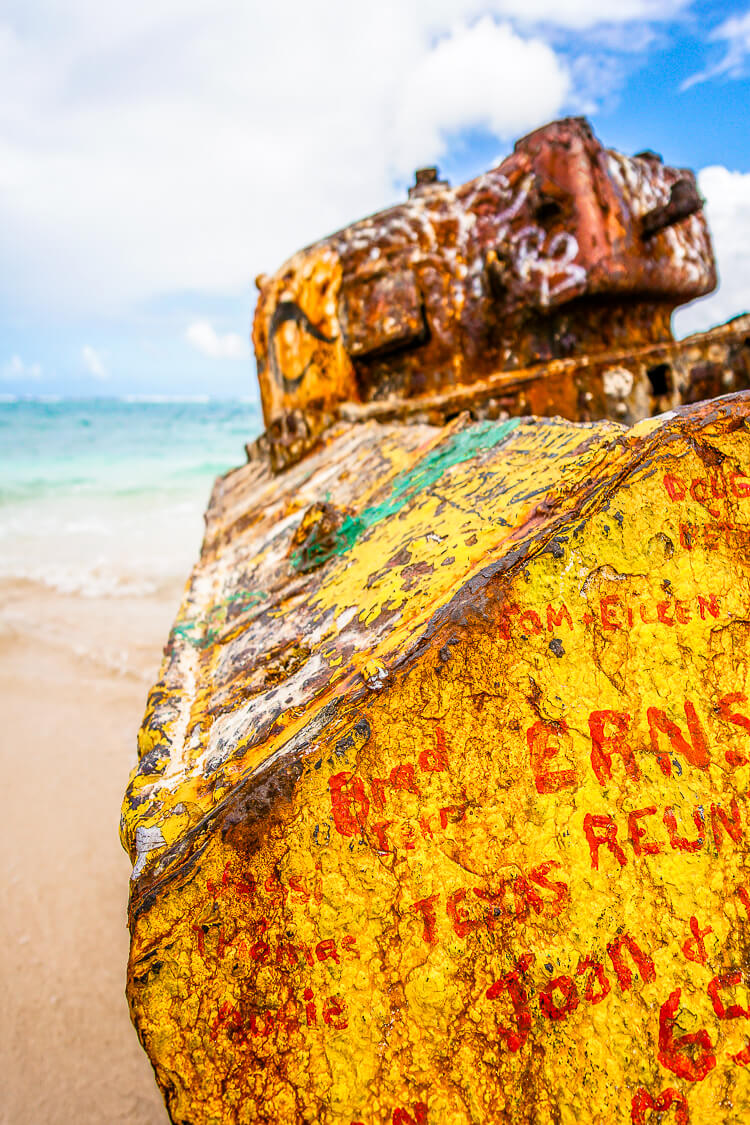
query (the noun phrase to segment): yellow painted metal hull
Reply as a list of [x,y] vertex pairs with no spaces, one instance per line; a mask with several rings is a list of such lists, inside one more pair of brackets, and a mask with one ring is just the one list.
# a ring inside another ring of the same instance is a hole
[[331,428],[319,449],[279,478],[253,463],[216,484],[202,557],[192,577],[140,735],[141,762],[126,793],[122,837],[134,860],[128,1001],[175,1123],[323,1122],[338,1125],[595,1122],[738,1122],[750,1116],[750,874],[747,857],[750,762],[750,394],[738,394],[640,423],[629,431],[607,422],[577,425],[554,418],[391,427],[373,422]]

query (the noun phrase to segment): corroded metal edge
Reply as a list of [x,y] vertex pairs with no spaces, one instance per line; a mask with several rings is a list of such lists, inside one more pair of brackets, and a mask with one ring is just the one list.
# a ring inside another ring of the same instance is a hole
[[324,433],[338,421],[355,423],[367,420],[443,425],[464,410],[474,419],[526,416],[556,416],[584,422],[610,417],[627,426],[655,414],[750,387],[750,314],[743,314],[722,325],[679,341],[669,341],[627,351],[587,354],[512,371],[500,371],[475,383],[458,385],[438,393],[406,398],[395,396],[367,403],[310,404],[279,417],[256,439],[245,446],[248,460],[266,461],[277,474],[300,460],[320,442]]

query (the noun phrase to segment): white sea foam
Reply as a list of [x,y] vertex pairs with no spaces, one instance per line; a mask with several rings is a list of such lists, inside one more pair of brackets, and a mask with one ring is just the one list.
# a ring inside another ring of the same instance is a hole
[[210,403],[212,398],[208,395],[179,395],[157,394],[129,394],[123,396],[119,396],[117,401],[129,404],[197,404],[201,405]]
[[[62,593],[87,597],[144,597],[187,576],[196,561],[204,529],[202,516],[215,475],[243,461],[243,444],[259,431],[259,412],[251,406],[228,402],[209,403],[209,396],[131,396],[126,405],[116,400],[65,401],[55,404],[17,400],[0,407],[0,447],[3,451],[0,490],[0,578],[35,581]],[[158,410],[134,404],[146,401],[163,403]]]
[[0,505],[0,578],[33,581],[64,594],[88,597],[118,597],[149,596],[168,583],[186,578],[197,557],[203,532],[203,511],[207,489],[199,480],[197,494],[171,495],[158,490],[131,495],[78,493],[69,487],[62,496],[47,495]]
[[18,567],[14,573],[8,573],[5,568],[0,568],[0,578],[13,578],[36,583],[59,593],[90,598],[119,598],[148,596],[156,593],[160,587],[160,583],[153,579],[147,579],[109,572],[97,566],[60,567],[31,567],[26,568]]

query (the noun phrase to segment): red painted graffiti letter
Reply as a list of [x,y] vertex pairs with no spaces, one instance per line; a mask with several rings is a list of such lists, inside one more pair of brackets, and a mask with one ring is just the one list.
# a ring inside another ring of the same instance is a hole
[[670,1087],[664,1090],[655,1098],[643,1088],[639,1088],[633,1097],[631,1105],[631,1119],[632,1125],[646,1125],[646,1110],[652,1110],[660,1115],[666,1112],[673,1106],[675,1107],[675,1125],[689,1125],[689,1115],[688,1104],[684,1094],[674,1088]]
[[[720,698],[717,705],[720,716],[727,721],[750,733],[750,719],[740,712],[731,710],[736,703],[746,706],[748,701],[745,692],[736,692],[724,696]],[[747,755],[733,750],[728,750],[724,755],[729,764],[735,767],[747,764],[748,760]]]
[[654,707],[648,708],[647,713],[652,751],[656,754],[658,763],[665,776],[670,776],[672,769],[671,762],[668,754],[659,750],[659,733],[667,735],[674,752],[682,756],[689,764],[705,769],[709,764],[709,755],[705,736],[697,716],[694,705],[690,701],[686,701],[684,707],[688,729],[691,738],[690,742],[685,738],[678,724],[670,720],[664,711]]
[[673,474],[666,473],[663,478],[664,486],[671,501],[679,501],[685,498],[687,491],[687,487],[680,478]]
[[529,998],[521,982],[521,975],[525,974],[534,959],[534,953],[523,954],[516,964],[516,968],[502,977],[487,989],[486,995],[489,1000],[497,999],[506,989],[510,997],[516,1021],[516,1030],[503,1027],[498,1028],[499,1037],[505,1040],[509,1051],[516,1052],[524,1045],[530,1031],[532,1019],[528,1004]]
[[700,835],[696,840],[690,841],[686,838],[677,836],[677,823],[673,809],[669,806],[664,810],[663,820],[669,835],[671,847],[676,850],[692,853],[698,851],[703,847],[705,820],[700,808],[696,807],[693,812],[693,820]]
[[702,1081],[716,1065],[716,1059],[713,1053],[713,1046],[706,1030],[702,1029],[696,1032],[676,1037],[674,1033],[681,993],[681,989],[677,987],[660,1007],[658,1062],[666,1068],[680,1077],[692,1082]]
[[448,769],[448,760],[445,736],[442,727],[436,725],[435,734],[435,746],[425,748],[418,757],[418,763],[421,769],[426,772],[440,772]]
[[643,854],[651,855],[660,853],[662,849],[659,845],[653,842],[640,843],[646,836],[646,830],[637,822],[647,816],[655,815],[657,810],[655,806],[648,807],[631,811],[628,815],[628,834],[636,856]]
[[438,894],[434,894],[412,904],[411,909],[421,915],[423,922],[423,939],[428,944],[434,944],[436,941],[436,918],[435,903],[438,899]]
[[[564,1019],[567,1015],[578,1007],[579,999],[577,988],[572,978],[565,975],[561,975],[550,980],[541,991],[539,997],[540,1008],[546,1017],[555,1021]],[[562,996],[562,1003],[556,1003],[554,995],[555,991],[559,991]]]
[[576,782],[575,770],[571,769],[550,771],[545,768],[547,763],[558,755],[560,748],[559,741],[561,736],[567,733],[568,727],[564,719],[557,722],[539,720],[527,731],[527,739],[531,768],[534,775],[537,792],[541,794],[547,794],[575,786]]
[[733,970],[725,974],[715,976],[707,987],[707,992],[711,1000],[715,1012],[719,1019],[730,1020],[748,1016],[748,1011],[739,1004],[731,1004],[726,1008],[719,995],[720,989],[730,988],[739,984],[743,981],[744,973],[740,970]]
[[[611,990],[611,986],[601,962],[588,955],[580,961],[576,971],[576,976],[581,976],[588,968],[590,972],[585,985],[584,996],[588,1002],[595,1005],[603,1000]],[[599,985],[599,992],[594,992],[594,980]]]
[[565,603],[563,601],[561,608],[556,612],[551,604],[548,604],[546,608],[548,631],[552,632],[555,628],[559,629],[562,625],[563,620],[566,621],[569,629],[573,629],[573,623],[571,615]]
[[[592,867],[599,870],[599,848],[604,844],[617,860],[621,866],[625,866],[627,861],[623,850],[617,841],[618,828],[615,822],[609,815],[597,815],[586,813],[583,825],[590,851]],[[593,829],[604,829],[604,835],[596,835]]]
[[[602,786],[612,777],[612,756],[620,753],[627,775],[637,779],[640,775],[640,771],[634,757],[633,752],[625,737],[630,724],[631,717],[628,713],[613,711],[594,711],[589,718],[589,726],[592,744],[591,755],[591,762],[595,775]],[[605,734],[607,727],[614,728],[613,733]]]
[[707,954],[703,938],[712,933],[712,927],[701,929],[695,916],[691,916],[689,923],[692,936],[685,941],[682,946],[683,953],[686,958],[694,963],[705,964],[707,960]]
[[710,807],[710,813],[713,836],[716,848],[720,850],[722,841],[720,823],[723,825],[725,831],[736,844],[742,840],[744,834],[737,800],[733,798],[730,803],[731,819],[721,807],[712,803]]
[[361,831],[369,811],[369,800],[366,795],[363,782],[358,776],[342,772],[330,777],[328,782],[335,828],[343,836],[351,837]]
[[626,992],[632,985],[632,970],[625,964],[622,953],[622,946],[626,946],[644,982],[653,982],[656,978],[654,963],[651,957],[643,953],[635,941],[628,934],[622,934],[612,942],[607,944],[607,952],[612,962],[621,990]]

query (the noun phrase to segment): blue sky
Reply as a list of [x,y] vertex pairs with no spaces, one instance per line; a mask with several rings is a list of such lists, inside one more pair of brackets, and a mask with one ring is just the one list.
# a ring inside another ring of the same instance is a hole
[[454,184],[478,174],[509,150],[515,137],[559,115],[586,113],[603,143],[629,153],[651,147],[669,163],[697,169],[723,278],[718,294],[677,314],[677,333],[704,328],[750,308],[750,120],[750,4],[699,0],[420,0],[408,3],[331,0],[323,6],[289,0],[284,5],[232,0],[136,0],[115,7],[96,0],[0,0],[0,394],[132,394],[253,396],[256,382],[248,341],[257,273],[275,270],[291,252],[358,217],[402,199],[415,167],[435,161]]

